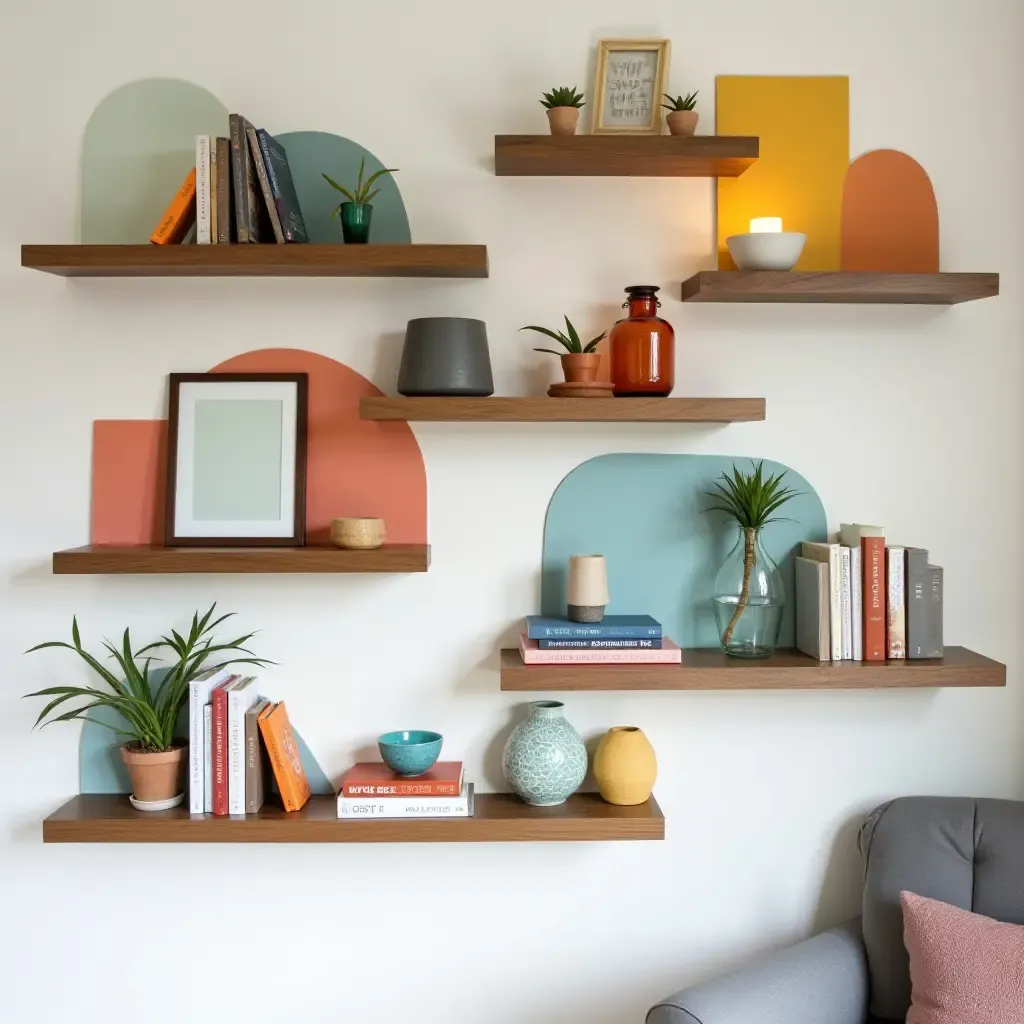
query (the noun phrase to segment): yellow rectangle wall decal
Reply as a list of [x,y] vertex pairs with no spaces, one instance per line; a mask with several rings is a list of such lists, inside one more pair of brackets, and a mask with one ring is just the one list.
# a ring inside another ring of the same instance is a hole
[[752,217],[782,217],[783,230],[807,233],[807,243],[795,270],[840,270],[842,196],[844,180],[849,164],[849,79],[844,76],[728,76],[716,78],[716,134],[721,135],[751,135],[760,137],[759,160],[736,179],[719,179],[717,187],[718,265],[720,270],[736,270],[724,241],[730,235],[747,232]]

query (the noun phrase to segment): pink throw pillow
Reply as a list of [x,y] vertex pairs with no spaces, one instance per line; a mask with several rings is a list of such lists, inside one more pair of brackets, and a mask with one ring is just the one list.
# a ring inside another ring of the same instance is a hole
[[912,986],[912,1004],[906,1024],[1007,1024],[1024,1021],[1024,926],[1007,924],[905,891],[901,895],[904,925],[904,942],[909,954]]

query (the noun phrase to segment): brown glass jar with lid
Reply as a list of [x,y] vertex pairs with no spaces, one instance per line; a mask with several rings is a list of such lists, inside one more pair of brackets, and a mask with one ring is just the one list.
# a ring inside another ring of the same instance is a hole
[[612,380],[616,397],[644,396],[668,396],[674,387],[674,331],[671,325],[656,313],[660,303],[657,298],[658,286],[635,285],[625,288],[628,298],[623,306],[628,308],[628,317],[616,323],[609,335]]

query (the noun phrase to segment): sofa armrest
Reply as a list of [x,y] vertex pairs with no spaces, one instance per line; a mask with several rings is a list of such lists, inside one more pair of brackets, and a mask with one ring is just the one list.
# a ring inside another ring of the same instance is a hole
[[780,951],[763,957],[728,975],[710,982],[679,991],[651,1009],[646,1018],[647,1024],[833,1024],[865,1024],[868,1003],[868,977],[859,919]]

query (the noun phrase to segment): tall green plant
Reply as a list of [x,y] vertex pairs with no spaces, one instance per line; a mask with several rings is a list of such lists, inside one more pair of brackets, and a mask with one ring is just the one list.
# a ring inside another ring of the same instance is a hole
[[[133,741],[145,752],[169,750],[175,745],[174,733],[181,709],[187,700],[189,683],[205,670],[208,659],[216,655],[230,655],[220,664],[250,664],[262,666],[273,663],[255,656],[244,646],[255,634],[251,633],[223,643],[214,642],[213,630],[234,614],[230,613],[211,621],[216,606],[215,602],[201,619],[195,612],[187,638],[172,629],[170,634],[133,652],[129,629],[125,628],[120,648],[104,638],[103,644],[124,678],[119,678],[82,647],[77,617],[73,617],[71,644],[61,641],[50,641],[34,646],[26,654],[53,647],[75,651],[108,688],[89,686],[53,686],[23,696],[28,697],[53,697],[36,718],[35,726],[77,719],[96,722]],[[154,687],[150,672],[152,662],[161,660],[153,651],[172,651],[176,659],[158,686]],[[93,708],[108,708],[119,713],[131,728],[129,732],[88,714]],[[85,698],[88,703],[54,715],[56,709],[72,698]]]
[[[373,173],[364,182],[365,157],[363,157],[360,164],[357,183],[351,190],[339,184],[325,173],[321,175],[332,187],[345,196],[348,202],[362,204],[371,202],[379,192],[380,188],[372,189],[373,184],[383,175],[396,173],[399,169],[395,168],[382,168]],[[340,203],[333,213],[337,214],[341,208]]]
[[713,491],[705,492],[705,496],[715,501],[705,512],[720,512],[734,520],[744,534],[744,564],[741,591],[736,607],[722,638],[723,645],[728,645],[738,622],[748,604],[750,583],[756,559],[756,541],[758,533],[767,525],[785,518],[776,516],[775,511],[800,493],[782,485],[786,471],[765,477],[763,470],[763,461],[759,461],[748,474],[733,465],[732,474],[722,473],[720,482],[713,482]]
[[[528,330],[540,333],[551,338],[563,346],[568,354],[581,354],[594,352],[598,344],[605,336],[606,332],[603,332],[584,345],[578,333],[569,319],[565,315],[566,332],[558,331],[553,331],[541,326],[523,326],[520,330]],[[547,348],[535,348],[534,351],[558,355],[562,354],[558,352]]]

